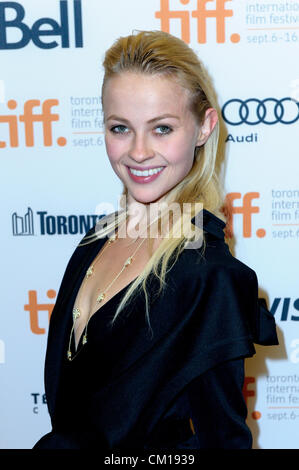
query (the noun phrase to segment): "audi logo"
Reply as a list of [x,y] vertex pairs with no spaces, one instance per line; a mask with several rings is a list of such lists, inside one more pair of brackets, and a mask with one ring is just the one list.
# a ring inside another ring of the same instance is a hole
[[285,124],[294,124],[299,118],[299,102],[290,97],[286,97],[279,100],[274,98],[268,98],[261,100],[254,98],[250,98],[246,100],[236,99],[232,99],[226,102],[222,109],[222,116],[225,122],[231,125],[236,126],[243,124],[254,125],[260,124],[273,125],[278,123]]

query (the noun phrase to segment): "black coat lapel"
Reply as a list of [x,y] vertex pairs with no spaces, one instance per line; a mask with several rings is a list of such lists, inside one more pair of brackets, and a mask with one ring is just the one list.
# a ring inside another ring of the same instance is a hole
[[51,417],[52,416],[56,399],[63,356],[66,352],[66,347],[72,322],[72,314],[69,302],[70,298],[75,296],[78,291],[87,269],[107,239],[107,237],[103,237],[92,243],[82,246],[77,247],[70,260],[65,271],[59,290],[54,308],[51,317],[49,328],[45,367],[45,386],[48,406]]

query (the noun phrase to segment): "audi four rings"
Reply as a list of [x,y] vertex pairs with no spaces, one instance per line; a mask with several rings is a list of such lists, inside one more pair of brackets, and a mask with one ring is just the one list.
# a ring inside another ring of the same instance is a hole
[[241,124],[256,125],[262,123],[269,125],[272,125],[277,123],[288,124],[292,124],[299,119],[299,102],[290,97],[286,97],[279,100],[274,98],[268,98],[261,100],[254,98],[250,98],[246,100],[236,99],[232,99],[226,102],[222,109],[222,116],[226,123],[236,126]]

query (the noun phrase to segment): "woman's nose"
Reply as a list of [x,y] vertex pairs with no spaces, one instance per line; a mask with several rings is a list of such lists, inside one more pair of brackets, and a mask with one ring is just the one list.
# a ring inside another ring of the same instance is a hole
[[151,147],[149,140],[146,136],[142,135],[136,135],[132,141],[132,143],[129,154],[134,160],[138,161],[142,161],[153,156],[154,155],[154,151]]

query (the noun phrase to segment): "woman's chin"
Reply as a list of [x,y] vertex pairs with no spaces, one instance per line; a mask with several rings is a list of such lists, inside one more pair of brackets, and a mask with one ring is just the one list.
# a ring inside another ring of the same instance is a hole
[[143,191],[139,194],[138,192],[129,192],[130,198],[137,203],[146,204],[156,203],[163,199],[165,193],[159,193],[145,194],[145,191]]

